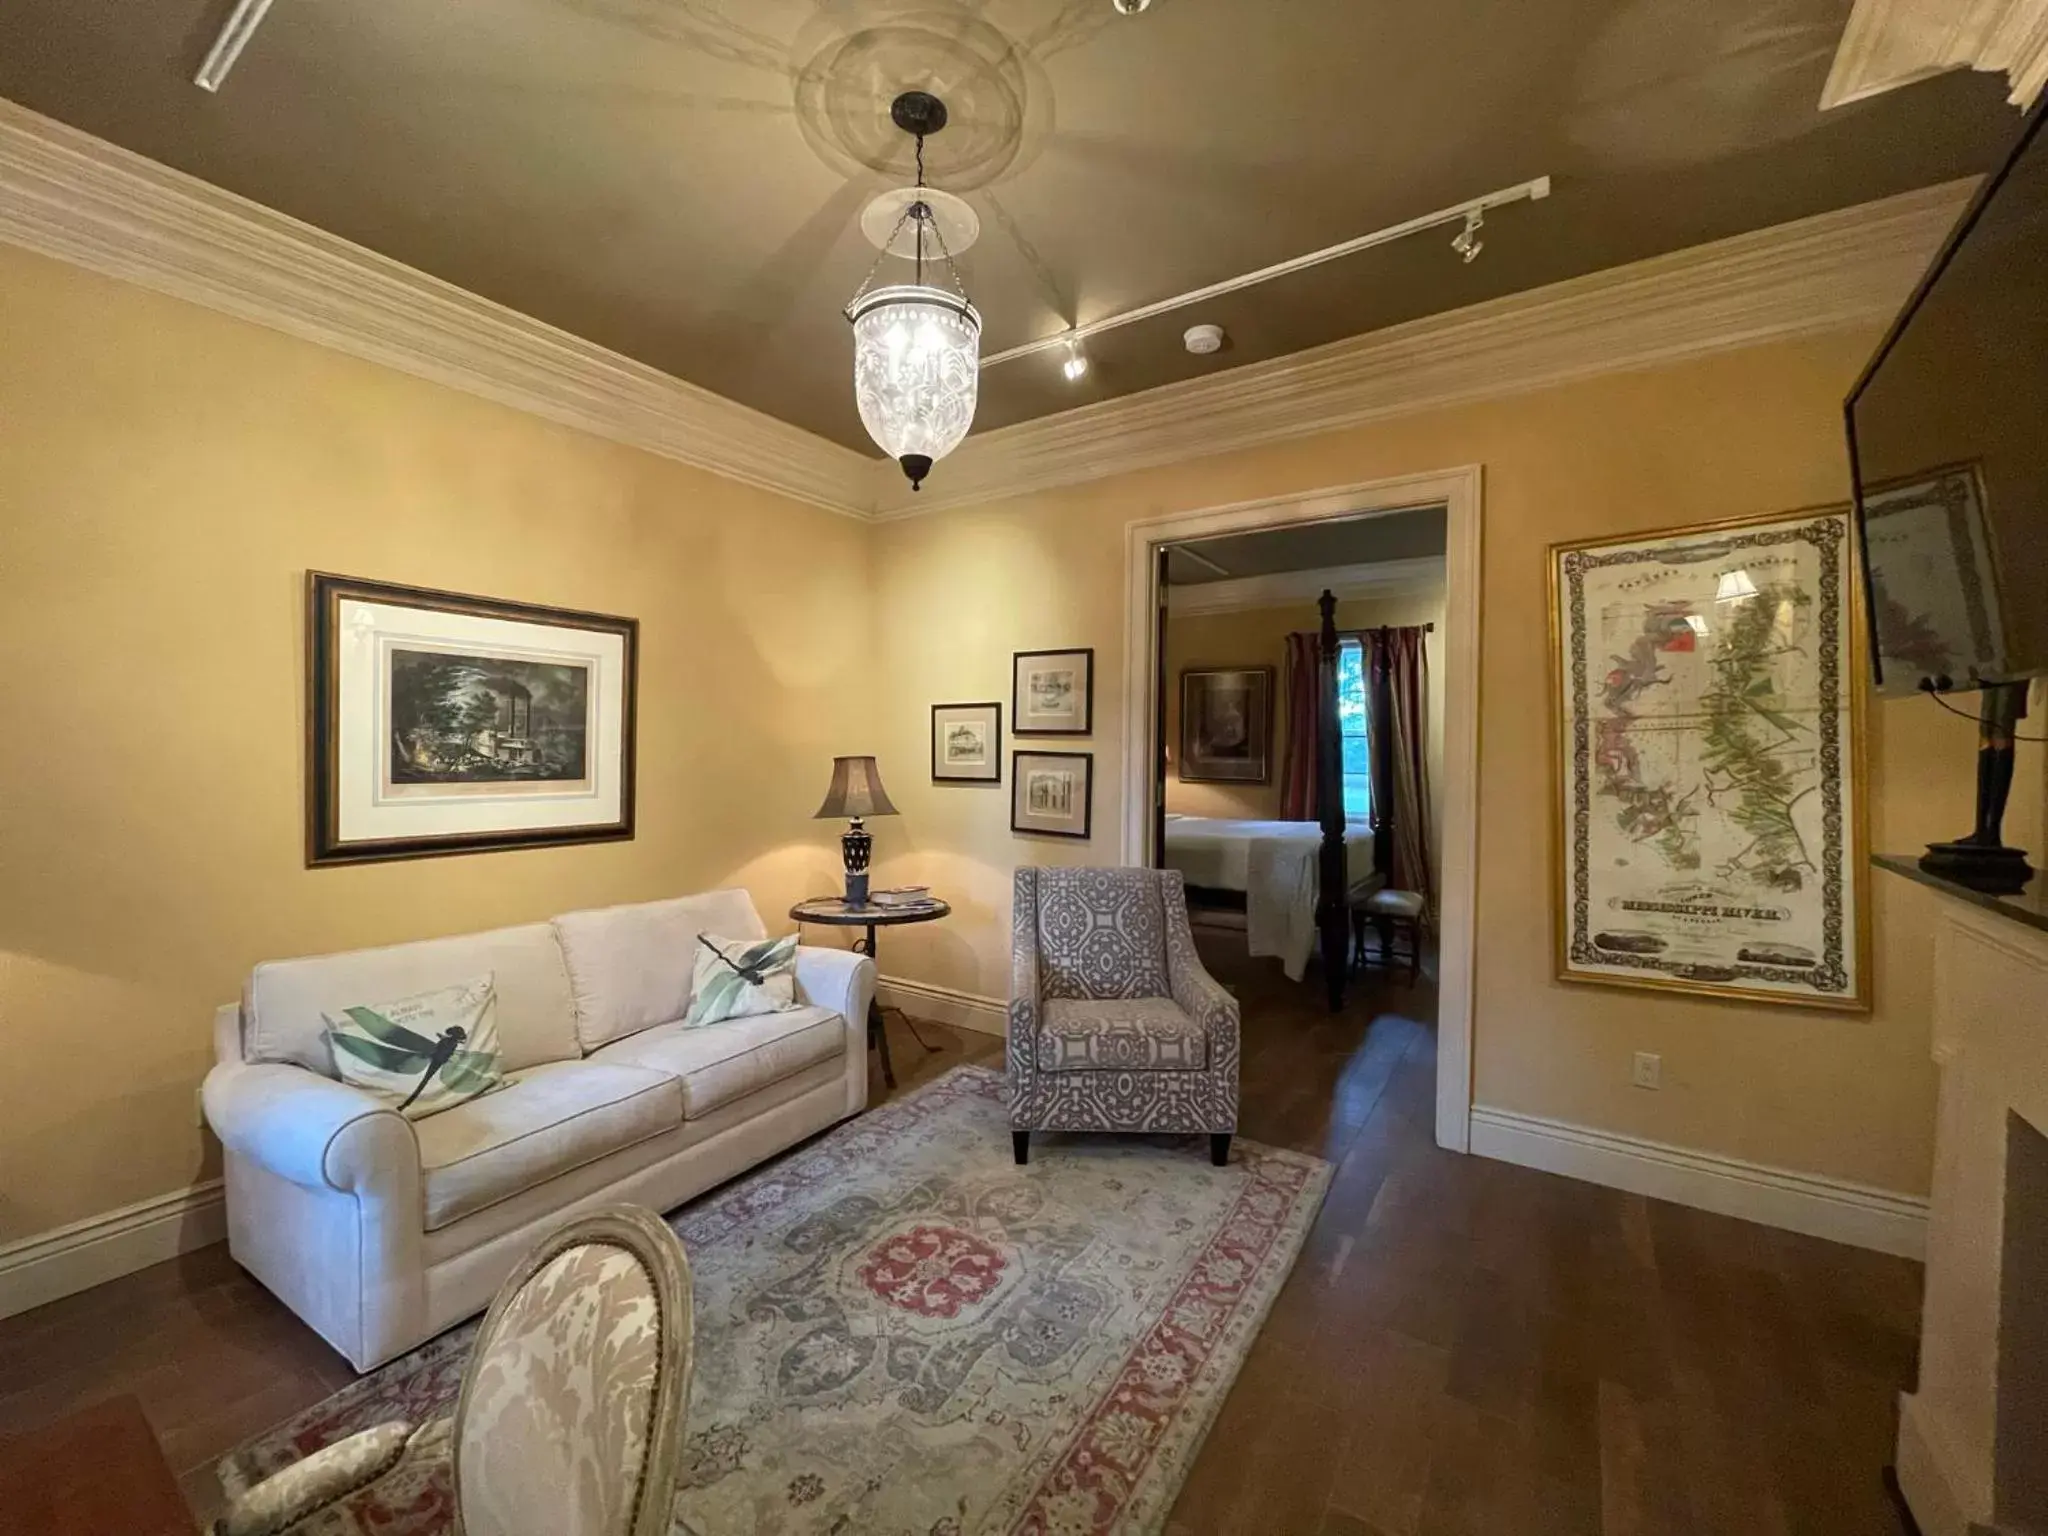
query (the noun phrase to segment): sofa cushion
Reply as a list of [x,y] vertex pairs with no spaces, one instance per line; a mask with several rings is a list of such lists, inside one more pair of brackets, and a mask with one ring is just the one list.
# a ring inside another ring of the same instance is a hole
[[541,1065],[517,1074],[499,1090],[415,1124],[425,1193],[424,1229],[432,1231],[583,1165],[679,1126],[683,1115],[681,1085],[668,1074],[622,1065],[579,1061]]
[[567,913],[552,920],[570,983],[577,1036],[585,1053],[638,1031],[681,1018],[688,1009],[699,934],[707,932],[738,939],[762,939],[767,933],[749,895],[744,890],[724,890],[664,901]]
[[493,977],[488,976],[398,1000],[356,1005],[327,1015],[330,1048],[342,1081],[385,1100],[407,1119],[425,1119],[498,1087],[503,1081],[496,1021],[497,1007]]
[[672,1024],[645,1031],[605,1047],[589,1059],[594,1063],[619,1064],[665,1072],[682,1084],[684,1118],[697,1120],[756,1090],[843,1053],[847,1028],[838,1013],[808,1005],[784,1011],[707,1025]]
[[1204,1070],[1207,1065],[1207,1037],[1203,1027],[1168,997],[1100,1000],[1048,999],[1044,1002],[1035,1055],[1040,1069],[1052,1071],[1098,1069],[1137,1070]]
[[404,997],[486,975],[495,977],[500,1066],[509,1072],[547,1062],[572,1061],[581,1056],[566,971],[550,925],[537,924],[372,949],[262,963],[255,967],[244,993],[243,1052],[249,1062],[293,1062],[330,1078],[336,1076],[323,1015],[371,1000]]

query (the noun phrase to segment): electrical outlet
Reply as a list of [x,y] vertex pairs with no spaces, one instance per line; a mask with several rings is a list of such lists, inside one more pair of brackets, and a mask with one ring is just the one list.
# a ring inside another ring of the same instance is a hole
[[1661,1055],[1638,1051],[1633,1056],[1632,1081],[1636,1087],[1652,1090],[1661,1089]]

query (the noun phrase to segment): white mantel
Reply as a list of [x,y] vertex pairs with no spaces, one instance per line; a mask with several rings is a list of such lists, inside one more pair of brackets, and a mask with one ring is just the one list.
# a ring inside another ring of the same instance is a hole
[[[2048,1466],[2048,1445],[2014,1442],[2014,1429],[2024,1419],[2029,1437],[2042,1428],[2039,1413],[2005,1413],[2007,1445],[2000,1447],[2001,1341],[2010,1358],[2019,1315],[2001,1307],[2048,1306],[2048,1285],[2033,1283],[2028,1296],[2001,1298],[2006,1259],[2008,1137],[2017,1121],[2048,1138],[2048,933],[1953,897],[1943,898],[1937,941],[1933,1049],[1941,1079],[1928,1235],[1918,1390],[1903,1395],[1895,1461],[1900,1484],[1924,1536],[2035,1536],[2048,1531],[2041,1467]],[[2008,1361],[2008,1410],[2018,1388],[2038,1403],[2043,1362],[2035,1358],[2026,1374],[2036,1385],[2024,1387]],[[2036,1232],[2048,1216],[2037,1195],[2012,1213]]]

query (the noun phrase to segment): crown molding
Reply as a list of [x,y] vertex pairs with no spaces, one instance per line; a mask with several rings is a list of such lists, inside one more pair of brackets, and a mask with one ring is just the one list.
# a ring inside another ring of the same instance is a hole
[[865,517],[871,509],[873,460],[216,187],[0,99],[0,240],[118,278],[746,484],[845,514]]
[[2010,102],[2024,109],[2048,82],[2048,0],[1855,0],[1819,103],[1826,110],[1960,67],[2007,74]]
[[1958,181],[1757,231],[1249,365],[970,437],[913,497],[878,466],[874,502],[881,520],[915,516],[1323,433],[1352,425],[1535,390],[1602,374],[1667,365],[1728,350],[1891,320],[1959,213],[1975,183]]
[[[1713,243],[1216,374],[970,437],[914,498],[891,463],[835,444],[94,137],[0,99],[0,239],[741,482],[850,516],[889,519],[937,512],[1408,414],[1890,318],[1966,200],[1969,183],[1951,183]],[[2010,6],[2048,7],[2048,0],[1998,0]]]
[[1445,558],[1440,555],[1168,586],[1167,607],[1174,616],[1194,616],[1310,603],[1328,589],[1340,600],[1442,590],[1446,580]]

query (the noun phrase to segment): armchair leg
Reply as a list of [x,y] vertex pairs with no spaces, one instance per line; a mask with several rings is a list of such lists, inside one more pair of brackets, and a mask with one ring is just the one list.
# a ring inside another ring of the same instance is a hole
[[1029,1156],[1030,1134],[1027,1130],[1013,1131],[1013,1150],[1016,1164],[1021,1166],[1028,1164]]
[[1232,1133],[1212,1133],[1210,1137],[1210,1159],[1213,1165],[1219,1167],[1228,1166]]

